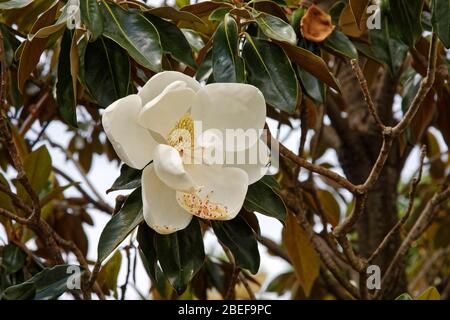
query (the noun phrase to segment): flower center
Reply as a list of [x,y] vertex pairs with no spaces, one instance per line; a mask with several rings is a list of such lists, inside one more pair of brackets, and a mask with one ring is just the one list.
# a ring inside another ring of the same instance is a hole
[[178,150],[182,158],[190,157],[192,153],[194,145],[193,143],[194,139],[194,122],[190,114],[187,113],[179,120],[171,131],[168,135],[167,140],[168,144]]
[[[228,208],[218,203],[214,202],[210,200],[210,194],[204,192],[201,187],[190,193],[177,192],[177,200],[180,205],[186,210],[192,214],[204,219],[208,219],[221,220],[225,219],[228,215]],[[210,191],[211,194],[214,191]]]

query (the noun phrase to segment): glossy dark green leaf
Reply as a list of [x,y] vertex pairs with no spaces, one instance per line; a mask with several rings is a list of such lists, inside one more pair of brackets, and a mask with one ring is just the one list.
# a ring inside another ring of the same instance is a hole
[[137,236],[137,240],[139,244],[139,250],[140,254],[144,267],[152,282],[152,285],[157,289],[160,294],[164,295],[166,291],[166,287],[167,279],[163,272],[158,264],[155,243],[156,232],[152,229],[145,223],[142,223],[138,228]]
[[342,32],[335,29],[332,34],[325,40],[324,45],[329,48],[336,53],[351,59],[358,59],[358,53],[356,48],[353,44],[351,40]]
[[306,11],[306,9],[302,7],[301,7],[297,9],[292,13],[291,21],[291,25],[295,31],[296,29],[298,33],[299,31],[300,33],[300,27],[299,29],[301,19],[305,13]]
[[121,190],[126,190],[133,189],[137,188],[141,186],[141,181],[142,171],[132,168],[125,164],[124,163],[121,167],[119,176],[114,182],[110,189],[107,190],[107,193],[114,191]]
[[203,40],[200,34],[197,32],[193,30],[189,29],[181,29],[186,39],[192,48],[195,52],[199,52],[205,45]]
[[20,270],[23,266],[25,262],[27,257],[26,253],[17,246],[13,244],[9,244],[4,246],[1,254],[2,258],[1,260],[0,269],[7,274],[11,274],[16,272]]
[[446,48],[450,48],[450,1],[446,0],[432,0],[431,4],[432,22],[433,27],[439,38],[442,42]]
[[7,288],[3,294],[0,298],[4,299],[5,300],[29,300],[34,299],[34,298],[36,294],[36,287],[34,283],[29,282],[25,282],[8,288]]
[[281,221],[284,221],[286,217],[286,208],[283,201],[272,184],[266,180],[263,179],[249,186],[244,204],[245,209],[252,212],[255,211],[268,216],[273,217]]
[[76,102],[75,93],[73,89],[71,70],[70,55],[72,39],[72,30],[66,29],[62,38],[61,44],[61,48],[58,61],[58,78],[56,86],[58,109],[60,115],[64,121],[73,127],[77,127]]
[[99,3],[95,0],[81,0],[80,5],[81,20],[86,26],[92,35],[92,39],[95,40],[102,34],[103,30],[103,18],[100,11]]
[[177,232],[169,235],[164,235],[156,234],[155,240],[157,251],[157,256],[163,271],[167,278],[178,294],[182,294],[186,289],[188,284],[194,276],[200,269],[204,262],[205,258],[202,234],[198,220],[194,218],[186,229]]
[[221,21],[225,18],[226,14],[230,12],[232,8],[230,7],[223,7],[215,9],[210,15],[209,14],[208,20],[213,21]]
[[297,37],[295,32],[291,25],[290,25],[281,19],[277,17],[265,13],[261,13],[255,16],[256,21],[261,31],[268,37],[276,40],[281,41],[287,42],[295,46],[297,42]]
[[195,78],[199,81],[207,80],[208,78],[212,73],[212,63],[213,65],[212,58],[212,50],[209,50],[198,69]]
[[107,258],[124,239],[143,221],[141,188],[138,188],[129,195],[119,212],[112,217],[106,225],[101,234],[98,245],[98,261],[102,261]]
[[[397,0],[389,2],[390,10],[391,14],[391,18],[396,30],[399,34],[400,39],[406,44],[410,47],[413,47],[422,33],[421,17],[423,5],[423,0]],[[447,19],[449,15],[449,11],[447,9]]]
[[132,11],[127,11],[115,4],[102,2],[101,9],[104,19],[104,29],[103,34],[117,43],[126,50],[133,59],[143,66],[155,72],[161,71],[162,49],[158,33],[154,25],[138,12]]
[[128,95],[130,80],[130,64],[127,56],[123,49],[108,39],[100,38],[96,41],[88,44],[84,55],[83,70],[84,81],[91,95],[102,107],[106,107],[118,99]]
[[156,277],[157,259],[155,245],[155,238],[156,232],[152,229],[145,223],[139,225],[137,235],[137,241],[138,241],[144,266],[152,281],[155,281]]
[[20,44],[20,41],[13,35],[8,26],[2,23],[0,23],[0,32],[2,33],[4,45],[5,52],[5,56],[6,64],[9,66],[13,63],[15,51],[16,51]]
[[324,84],[319,80],[306,71],[298,67],[297,69],[301,83],[302,83],[304,90],[309,96],[317,102],[321,104],[325,103],[325,95],[326,97],[325,89],[326,91]]
[[[18,297],[23,299],[48,300],[56,299],[61,295],[68,290],[68,284],[73,284],[78,281],[84,271],[81,267],[68,265],[58,265],[47,268],[36,274],[26,282],[7,288],[4,293],[4,297]],[[35,293],[33,298],[32,292]]]
[[381,61],[387,65],[392,75],[396,74],[402,66],[407,54],[409,48],[401,41],[395,37],[390,33],[389,22],[385,16],[381,30],[369,30],[369,37],[371,41],[373,54],[375,55],[376,59]]
[[300,91],[296,76],[291,64],[283,49],[274,43],[263,39],[253,38],[248,34],[243,49],[243,55],[248,75],[248,82],[254,85],[260,89],[264,95],[266,102],[274,107],[287,112],[293,112],[296,108],[300,97],[299,93]]
[[170,54],[177,60],[183,63],[192,68],[196,69],[196,65],[189,42],[188,42],[183,33],[176,25],[169,22],[156,16],[147,13],[146,17],[156,28],[158,31],[163,51]]
[[238,30],[236,21],[228,14],[226,14],[224,20],[219,26],[214,34],[213,41],[212,53],[213,75],[216,82],[244,82],[244,69],[242,60],[238,55]]
[[258,245],[252,229],[245,221],[242,217],[238,216],[230,221],[212,221],[212,225],[214,232],[219,240],[232,252],[236,262],[236,265],[242,268],[248,269],[251,273],[256,274],[258,271],[260,263],[260,257],[258,249]]

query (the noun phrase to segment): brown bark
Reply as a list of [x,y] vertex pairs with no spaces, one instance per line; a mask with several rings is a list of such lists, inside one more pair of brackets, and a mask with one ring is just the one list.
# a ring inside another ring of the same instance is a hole
[[[363,184],[377,159],[382,143],[382,137],[369,113],[362,94],[360,90],[355,90],[360,87],[349,64],[345,62],[340,65],[340,71],[338,75],[341,84],[342,92],[347,108],[347,118],[343,119],[336,110],[336,106],[328,108],[328,114],[341,140],[341,144],[338,150],[339,160],[348,179],[355,185]],[[397,199],[397,188],[403,164],[397,151],[399,147],[394,143],[389,156],[378,180],[368,195],[365,208],[356,226],[358,239],[357,244],[357,251],[363,257],[368,258],[380,244],[398,220]],[[378,113],[383,123],[387,125],[393,125],[392,108],[397,81],[393,79],[386,73],[380,79],[375,102]],[[379,265],[383,274],[386,270],[400,245],[400,238],[398,233],[389,244],[373,262],[373,264]],[[398,282],[393,291],[383,298],[391,298],[406,291],[406,281],[404,269],[397,278]]]

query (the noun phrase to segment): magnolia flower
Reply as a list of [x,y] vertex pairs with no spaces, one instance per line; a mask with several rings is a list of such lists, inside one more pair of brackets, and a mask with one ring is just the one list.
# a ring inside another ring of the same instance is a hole
[[[104,129],[119,158],[130,167],[143,170],[142,185],[143,212],[146,223],[158,233],[167,234],[183,229],[189,225],[193,215],[206,219],[223,220],[233,219],[242,207],[249,184],[256,182],[265,174],[269,160],[267,146],[260,138],[266,117],[265,99],[262,94],[256,87],[247,84],[219,83],[202,86],[194,79],[179,72],[167,71],[158,74],[151,78],[139,92],[117,100],[105,110],[102,119]],[[220,140],[220,133],[224,133],[226,129],[253,129],[259,132],[256,141],[250,141],[246,147],[236,143],[234,149],[227,144],[219,151],[233,159],[246,156],[256,150],[259,159],[255,164],[244,163],[236,164],[193,161],[195,153],[202,155]],[[194,136],[194,125],[198,121],[209,134],[206,140]]]

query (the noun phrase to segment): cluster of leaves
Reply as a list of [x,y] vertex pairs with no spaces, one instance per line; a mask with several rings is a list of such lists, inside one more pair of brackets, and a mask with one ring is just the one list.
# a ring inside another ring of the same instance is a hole
[[[64,191],[75,184],[59,185],[47,149],[43,147],[33,150],[35,142],[25,137],[36,120],[45,128],[54,119],[64,120],[74,135],[67,149],[84,171],[89,172],[94,154],[106,154],[110,160],[117,159],[100,126],[100,110],[120,98],[137,91],[152,75],[163,70],[179,70],[207,83],[220,82],[243,82],[257,86],[266,98],[269,117],[291,127],[290,118],[298,118],[305,109],[307,129],[314,129],[319,120],[318,107],[326,102],[327,91],[338,94],[341,87],[328,67],[340,59],[364,59],[364,73],[371,88],[380,68],[386,67],[394,76],[400,76],[403,113],[418,89],[420,79],[427,73],[422,58],[427,56],[429,41],[423,32],[435,30],[446,49],[450,46],[450,6],[447,0],[383,0],[379,17],[382,28],[367,30],[369,0],[334,1],[328,12],[335,27],[325,40],[317,42],[307,40],[302,33],[300,21],[308,11],[296,1],[280,0],[202,2],[190,5],[188,1],[177,1],[178,9],[171,7],[152,8],[139,1],[116,2],[91,0],[80,1],[80,24],[72,20],[69,2],[58,0],[20,0],[0,2],[0,30],[3,35],[9,79],[8,103],[11,107],[11,127],[33,187],[39,194],[44,217],[59,235],[75,243],[86,256],[88,243],[82,225],[93,223],[87,211],[89,199],[64,196]],[[168,236],[158,235],[143,223],[140,184],[141,172],[122,165],[120,176],[109,191],[134,190],[103,230],[98,246],[98,264],[111,257],[100,271],[98,282],[105,294],[117,293],[117,277],[123,257],[117,249],[136,229],[140,255],[153,285],[155,296],[172,297],[172,286],[178,295],[206,298],[206,290],[214,286],[224,297],[232,280],[233,266],[227,262],[204,255],[203,235],[209,228],[234,256],[237,267],[257,273],[260,261],[256,239],[260,234],[256,212],[278,219],[284,224],[283,243],[294,270],[275,279],[268,289],[279,294],[289,290],[298,298],[322,298],[328,296],[317,279],[320,273],[319,257],[293,215],[287,213],[279,194],[280,187],[275,179],[268,177],[250,186],[242,212],[233,221],[209,223],[195,218],[187,229]],[[449,164],[443,162],[437,136],[427,129],[432,125],[439,129],[448,146],[450,142],[450,110],[447,103],[450,93],[447,86],[448,70],[439,73],[434,87],[401,143],[399,153],[418,143],[427,143],[430,162],[430,181],[421,186],[417,213],[434,192],[434,182],[442,178]],[[36,256],[29,256],[12,243],[2,248],[0,292],[6,297],[40,297],[42,278],[54,269],[45,269],[37,257],[46,258],[45,246],[37,240]],[[314,193],[302,192],[308,212],[324,217],[324,225],[336,226],[343,215],[339,190],[328,180],[323,181],[329,186]],[[423,247],[447,248],[449,216],[444,208]],[[334,167],[320,159],[334,146],[331,126],[324,126],[321,142],[307,154],[324,167]],[[0,217],[0,221],[22,244],[34,238],[34,234],[15,228]],[[0,192],[0,206],[13,212],[17,211],[11,200]],[[5,150],[0,144],[0,165],[5,173],[10,164]],[[26,193],[15,183],[19,197],[29,202]],[[57,284],[50,298],[62,293]],[[8,181],[0,175],[0,183],[9,187]],[[18,284],[23,287],[18,291],[7,288]],[[441,55],[439,64],[448,65],[448,61]],[[408,191],[406,187],[401,190],[406,200]],[[277,179],[283,181],[283,171]],[[26,280],[24,274],[34,275]],[[345,203],[350,211],[352,203]]]

